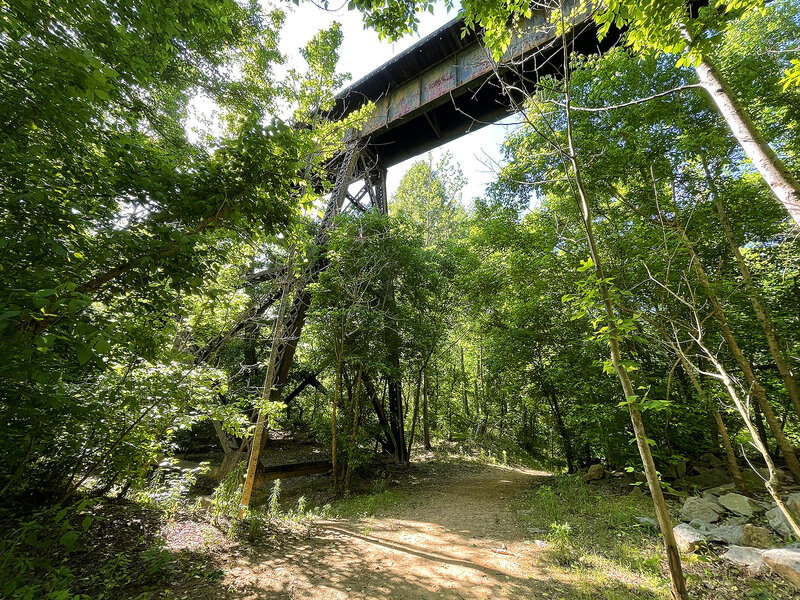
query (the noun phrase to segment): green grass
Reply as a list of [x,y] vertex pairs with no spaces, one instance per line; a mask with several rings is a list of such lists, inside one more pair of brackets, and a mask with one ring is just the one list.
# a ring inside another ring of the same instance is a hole
[[[636,516],[654,516],[649,498],[598,492],[585,484],[577,476],[555,475],[549,485],[543,485],[529,492],[515,503],[514,508],[523,512],[527,527],[544,530],[544,533],[532,535],[548,540],[545,556],[553,569],[589,598],[602,586],[606,598],[667,598],[665,581],[661,574],[659,537],[636,521]],[[626,587],[616,587],[616,581],[626,582]]]
[[406,497],[407,493],[401,490],[385,490],[377,492],[357,495],[337,501],[323,512],[327,516],[338,518],[362,518],[379,516],[388,512]]

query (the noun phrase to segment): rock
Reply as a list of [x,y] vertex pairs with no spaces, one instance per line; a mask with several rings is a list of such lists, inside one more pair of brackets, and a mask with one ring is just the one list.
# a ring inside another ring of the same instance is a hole
[[528,528],[527,530],[529,534],[534,535],[540,535],[546,533],[545,530],[538,528]]
[[636,485],[632,485],[630,490],[629,495],[634,496],[641,497],[646,495],[644,490],[641,488],[644,486]]
[[754,509],[748,497],[735,493],[729,493],[721,496],[718,499],[719,504],[731,512],[740,516],[750,517],[753,515]]
[[800,493],[795,492],[789,495],[785,502],[785,505],[792,515],[796,517],[800,517]]
[[716,504],[695,496],[686,499],[680,511],[680,516],[682,520],[688,522],[697,519],[710,523],[715,522],[719,519],[719,510]]
[[784,537],[788,537],[793,534],[793,530],[778,507],[776,506],[766,512],[766,517],[771,528]]
[[732,483],[728,483],[705,490],[704,497],[706,493],[716,496],[719,496],[735,490],[735,485]]
[[167,458],[158,463],[159,468],[177,471],[191,471],[200,470],[204,467],[201,464],[184,460],[181,460],[173,458]]
[[598,463],[590,466],[587,472],[584,477],[585,481],[601,480],[605,475],[605,467],[602,463]]
[[760,476],[760,475],[749,469],[742,470],[742,477],[746,484],[749,489],[755,491],[764,491],[765,487],[764,484],[764,480]]
[[724,525],[743,525],[747,524],[749,520],[747,517],[737,516],[728,517],[725,521]]
[[[786,482],[787,476],[786,472],[779,468],[775,468],[775,473],[779,484],[782,485]],[[762,467],[757,469],[760,475],[765,479],[769,479],[769,471],[766,467]],[[763,480],[761,484],[763,488]]]
[[639,516],[634,519],[641,525],[647,528],[658,529],[658,524],[656,520],[652,518],[648,517]]
[[718,468],[708,468],[698,467],[699,474],[697,475],[684,477],[685,479],[703,489],[722,485],[729,482],[731,478],[726,470]]
[[625,478],[632,483],[638,483],[640,482],[646,484],[647,480],[646,475],[642,472],[634,470],[632,471],[626,471]]
[[762,555],[764,562],[776,573],[785,580],[790,582],[796,587],[800,588],[800,549],[792,548],[778,548],[764,551]]
[[758,548],[768,548],[772,545],[771,542],[769,533],[767,529],[749,523],[742,526],[742,534],[740,544],[743,546]]
[[693,551],[706,540],[706,535],[687,524],[683,523],[675,527],[673,530],[677,543],[680,549],[689,552]]
[[735,544],[748,545],[746,544],[742,544],[743,532],[743,526],[733,525],[723,525],[711,529],[706,535],[708,540],[730,544]]
[[755,548],[732,545],[728,549],[721,557],[737,566],[742,567],[752,574],[757,574],[763,572],[766,568],[763,556],[761,551]]
[[700,458],[700,460],[711,465],[715,467],[721,467],[725,464],[724,460],[717,456],[713,454],[709,453],[704,453]]
[[688,524],[692,527],[704,533],[710,532],[714,528],[709,523],[700,519],[694,519]]
[[726,510],[718,501],[717,496],[714,495],[706,491],[701,494],[701,498],[710,502],[717,507],[717,512],[722,513],[726,512]]
[[679,458],[674,463],[667,466],[664,470],[663,474],[665,478],[672,479],[677,479],[682,478],[686,474],[687,468],[687,464],[685,459]]

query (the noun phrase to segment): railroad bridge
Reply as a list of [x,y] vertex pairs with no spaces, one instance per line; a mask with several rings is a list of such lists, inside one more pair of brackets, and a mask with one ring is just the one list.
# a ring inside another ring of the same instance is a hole
[[[352,179],[366,181],[360,196],[347,198],[359,210],[362,197],[369,194],[371,204],[383,212],[387,211],[385,183],[386,169],[411,157],[418,155],[513,114],[525,94],[533,92],[539,80],[547,76],[560,76],[563,72],[563,45],[542,9],[517,27],[508,49],[499,61],[494,61],[489,50],[482,44],[480,32],[465,29],[464,19],[455,18],[378,68],[352,84],[336,96],[331,118],[341,118],[373,101],[375,108],[359,133],[365,148]],[[577,19],[567,38],[570,51],[586,54],[603,52],[620,38],[614,31],[599,43],[595,22],[587,15]]]
[[[387,212],[386,172],[389,167],[513,114],[525,94],[533,92],[540,79],[563,74],[563,40],[541,9],[516,29],[507,52],[496,62],[482,43],[480,32],[466,30],[463,19],[455,18],[338,94],[329,118],[341,119],[372,101],[374,109],[359,132],[354,133],[332,169],[333,187],[315,241],[323,250],[336,215],[346,209]],[[308,262],[302,274],[290,281],[291,269],[279,266],[250,276],[251,283],[283,279],[284,283],[256,301],[238,321],[232,332],[211,341],[198,355],[198,360],[208,360],[231,335],[256,323],[281,299],[265,386],[270,391],[270,400],[290,402],[306,385],[315,385],[316,377],[313,373],[288,395],[283,392],[311,298],[309,286],[325,266],[324,252],[317,252]],[[372,403],[385,434],[382,446],[403,463],[406,457],[400,382],[387,380],[388,402],[385,409],[373,396]],[[620,38],[616,31],[599,43],[593,19],[585,15],[574,20],[566,39],[570,51],[587,54],[603,52]],[[251,489],[263,442],[259,417],[248,474]],[[363,182],[358,193],[350,193],[352,183]],[[309,465],[294,465],[298,474]],[[390,357],[399,367],[399,357]]]

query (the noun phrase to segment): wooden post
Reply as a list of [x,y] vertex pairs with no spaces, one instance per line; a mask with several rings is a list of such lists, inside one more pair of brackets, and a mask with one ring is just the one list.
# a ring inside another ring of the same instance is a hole
[[[262,393],[262,402],[269,400],[276,373],[275,365],[278,345],[284,332],[284,315],[286,308],[292,274],[292,260],[291,255],[287,265],[287,275],[283,287],[279,309],[277,314],[268,364],[268,368]],[[253,440],[250,445],[251,449],[247,473],[242,495],[240,512],[249,505],[261,451],[265,425],[265,406],[259,409]]]

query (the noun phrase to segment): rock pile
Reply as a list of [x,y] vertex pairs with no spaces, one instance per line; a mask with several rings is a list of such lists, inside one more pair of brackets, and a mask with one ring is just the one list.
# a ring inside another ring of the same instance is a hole
[[[682,550],[691,552],[711,544],[723,544],[729,546],[722,558],[754,574],[771,571],[800,588],[800,547],[772,548],[786,543],[792,532],[784,516],[772,500],[756,500],[735,492],[733,483],[723,483],[703,491],[701,495],[690,496],[685,499],[678,513],[682,523],[676,526],[673,531]],[[790,512],[800,518],[800,492],[789,493],[784,502]],[[719,478],[715,476],[708,479],[717,483]]]

